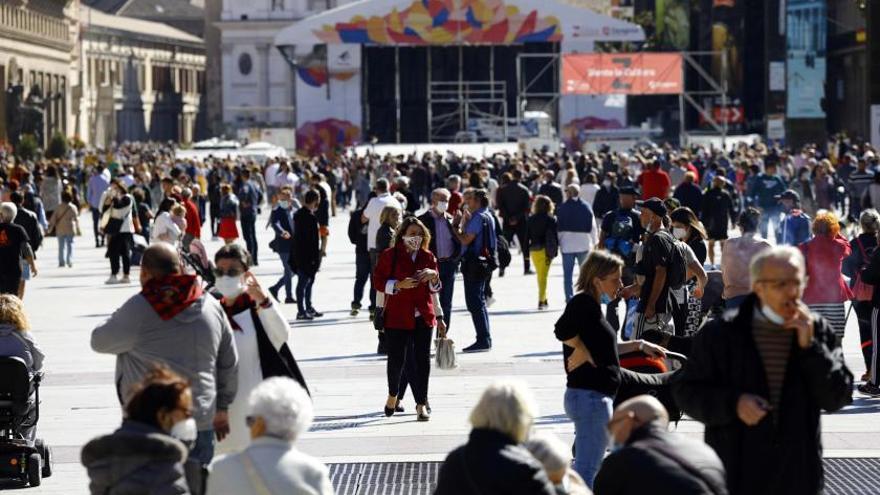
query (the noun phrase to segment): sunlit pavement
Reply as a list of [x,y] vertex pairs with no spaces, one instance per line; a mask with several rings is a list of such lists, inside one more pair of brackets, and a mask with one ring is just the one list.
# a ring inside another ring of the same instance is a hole
[[[298,441],[299,448],[329,463],[441,461],[452,448],[466,441],[469,413],[483,388],[494,379],[512,377],[528,382],[541,406],[536,428],[553,431],[569,441],[573,430],[563,411],[564,376],[559,345],[552,333],[564,303],[560,260],[555,261],[550,275],[549,311],[537,311],[536,277],[522,275],[522,259],[516,252],[507,276],[492,282],[497,302],[490,309],[494,348],[490,353],[458,356],[459,368],[452,371],[432,370],[429,395],[433,413],[430,423],[416,423],[411,393],[404,402],[407,412],[386,419],[381,411],[386,396],[385,359],[376,355],[376,336],[364,310],[356,319],[349,315],[354,275],[354,249],[346,237],[347,211],[332,220],[329,253],[314,286],[314,306],[326,316],[307,325],[294,322],[296,308],[285,304],[283,311],[291,322],[291,348],[300,363],[314,398],[316,420],[312,430]],[[90,214],[82,215],[84,236],[75,239],[74,268],[57,268],[56,239],[48,237],[38,254],[40,275],[29,284],[25,299],[36,339],[46,352],[46,370],[39,433],[53,449],[56,473],[39,488],[27,490],[32,493],[73,494],[88,493],[86,472],[79,463],[79,450],[90,438],[113,431],[121,420],[113,382],[114,356],[94,354],[89,347],[90,330],[139,290],[137,268],[132,271],[133,286],[103,285],[110,271],[103,249],[94,249]],[[869,399],[856,393],[854,404],[843,411],[823,418],[823,437],[826,457],[880,457],[880,399]],[[474,330],[465,308],[461,281],[456,287],[451,335],[459,349],[474,342]],[[253,269],[264,288],[273,284],[281,274],[280,260],[268,248],[271,231],[260,229],[260,266]],[[857,378],[864,372],[855,317],[851,315],[844,344],[850,366]],[[702,427],[686,418],[677,427],[684,434],[701,436]],[[208,241],[211,255],[221,243]],[[257,224],[265,226],[265,216]]]

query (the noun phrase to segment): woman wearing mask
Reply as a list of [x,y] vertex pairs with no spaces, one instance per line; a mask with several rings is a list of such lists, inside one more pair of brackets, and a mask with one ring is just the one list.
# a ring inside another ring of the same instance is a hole
[[166,368],[156,368],[148,373],[125,405],[125,418],[120,428],[111,434],[93,439],[84,446],[81,453],[81,462],[86,467],[90,479],[89,488],[92,495],[114,494],[118,493],[183,495],[191,493],[185,478],[183,465],[188,455],[188,446],[195,443],[197,428],[193,415],[192,393],[187,381]]
[[320,202],[320,194],[314,190],[308,190],[304,197],[305,206],[299,209],[294,216],[294,231],[293,244],[289,261],[297,276],[296,296],[298,307],[297,320],[309,321],[324,315],[315,310],[312,304],[312,289],[321,260],[321,251],[319,225],[315,214]]
[[817,214],[812,224],[813,238],[798,246],[806,261],[807,286],[804,291],[803,302],[809,306],[811,310],[820,314],[827,319],[837,335],[839,342],[843,338],[845,327],[845,314],[844,303],[852,298],[852,293],[845,281],[842,272],[842,263],[851,253],[850,243],[840,233],[841,228],[838,217],[833,212],[825,211]]
[[[130,284],[131,251],[133,239],[133,235],[136,231],[134,209],[134,198],[128,194],[124,184],[120,179],[115,179],[107,190],[104,214],[102,221],[102,231],[108,238],[107,254],[110,260],[111,270],[111,275],[105,284]],[[123,277],[119,280],[120,263],[122,269]]]
[[295,379],[305,388],[306,384],[288,347],[289,329],[287,322],[278,305],[260,285],[255,277],[249,270],[249,255],[243,247],[236,243],[222,247],[215,255],[216,290],[224,297],[220,300],[234,331],[235,342],[239,357],[238,380],[238,392],[228,411],[231,428],[228,436],[218,444],[218,451],[222,453],[240,450],[247,446],[250,436],[244,425],[248,410],[246,398],[259,383],[272,376],[285,376]]
[[877,235],[880,230],[880,214],[874,209],[867,209],[860,214],[860,225],[862,232],[850,241],[852,252],[844,261],[842,267],[842,273],[850,277],[851,285],[854,295],[853,306],[858,322],[862,352],[867,372],[861,378],[866,381],[870,378],[870,371],[873,348],[872,325],[872,316],[873,306],[871,301],[873,294],[873,285],[866,285],[861,279],[863,271],[868,267],[872,257],[877,249],[878,243]]
[[[407,217],[399,226],[392,246],[381,254],[373,276],[374,286],[385,295],[385,338],[388,357],[387,366],[388,396],[384,410],[386,416],[393,415],[397,406],[404,364],[407,366],[406,375],[412,389],[416,404],[418,421],[428,421],[430,416],[427,410],[431,336],[435,324],[440,337],[445,336],[446,330],[438,295],[440,284],[437,261],[428,248],[430,244],[430,232],[416,217]],[[407,349],[411,347],[413,351],[411,356],[407,356]]]
[[72,267],[73,240],[75,235],[79,232],[78,215],[79,211],[72,203],[72,198],[71,194],[67,192],[63,192],[61,196],[61,203],[55,210],[50,218],[48,231],[54,231],[56,237],[58,242],[58,267]]
[[232,187],[228,184],[221,184],[220,189],[221,195],[219,212],[220,220],[220,224],[218,230],[218,236],[228,245],[234,242],[239,236],[239,234],[236,222],[239,216],[239,205],[238,198],[232,193]]
[[535,198],[532,208],[532,213],[527,222],[530,255],[537,274],[539,304],[537,309],[542,310],[548,308],[547,291],[548,276],[551,263],[558,253],[557,221],[554,215],[554,204],[548,196],[539,195]]
[[184,233],[173,219],[171,210],[180,205],[172,198],[166,198],[160,206],[158,215],[153,224],[151,231],[151,241],[159,241],[171,244],[176,247],[178,242]]
[[692,248],[700,264],[705,264],[707,258],[706,233],[702,225],[695,214],[690,208],[685,207],[681,207],[674,210],[670,215],[672,227],[672,232],[675,238],[682,241]]
[[605,319],[601,304],[606,304],[617,297],[623,287],[622,278],[623,259],[604,250],[593,250],[582,267],[577,284],[578,293],[570,300],[555,326],[555,336],[563,345],[563,360],[567,378],[564,407],[567,416],[575,423],[575,452],[574,469],[591,488],[609,442],[606,426],[613,412],[613,401],[621,380],[618,354],[640,351],[652,356],[666,356],[662,348],[641,340],[618,343],[615,331]]

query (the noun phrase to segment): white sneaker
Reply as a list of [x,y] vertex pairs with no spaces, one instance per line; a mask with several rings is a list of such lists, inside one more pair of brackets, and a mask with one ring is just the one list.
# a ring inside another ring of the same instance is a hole
[[117,283],[122,284],[130,284],[131,282],[131,281],[129,276],[125,276]]
[[110,285],[114,284],[118,284],[119,282],[116,275],[111,275],[105,282],[105,284]]
[[486,303],[487,307],[491,307],[495,304],[496,300],[494,297],[490,297],[486,299]]

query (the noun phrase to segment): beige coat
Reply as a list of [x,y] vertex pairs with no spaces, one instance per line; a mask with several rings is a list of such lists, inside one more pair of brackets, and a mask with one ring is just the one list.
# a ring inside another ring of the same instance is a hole
[[54,210],[49,222],[48,230],[51,231],[54,226],[56,236],[75,236],[78,229],[78,212],[76,207],[70,203],[62,203]]

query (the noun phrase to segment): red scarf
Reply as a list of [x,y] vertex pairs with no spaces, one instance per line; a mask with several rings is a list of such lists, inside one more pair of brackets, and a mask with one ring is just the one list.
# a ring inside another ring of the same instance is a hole
[[162,320],[166,321],[171,319],[183,311],[203,295],[202,288],[195,275],[178,275],[174,274],[160,279],[151,279],[143,287],[141,293],[158,314]]
[[256,306],[256,302],[246,293],[242,293],[236,298],[231,306],[227,305],[227,299],[225,298],[221,299],[221,304],[225,311],[231,325],[234,330],[241,331],[240,327],[234,319],[233,316],[243,312],[248,311]]

